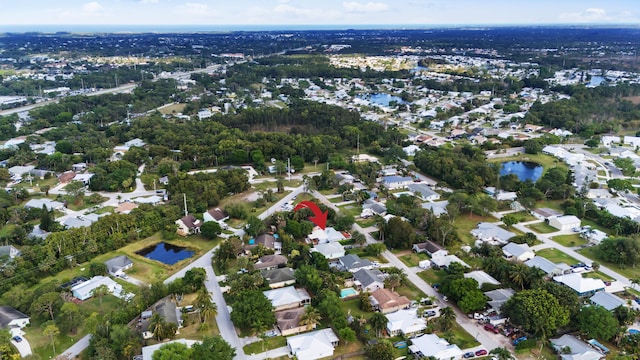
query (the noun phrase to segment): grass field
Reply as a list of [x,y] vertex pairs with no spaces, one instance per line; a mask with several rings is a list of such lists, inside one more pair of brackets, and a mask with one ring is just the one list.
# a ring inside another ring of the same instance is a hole
[[282,336],[275,336],[277,337],[266,338],[263,340],[253,343],[247,345],[243,348],[245,353],[249,355],[254,354],[261,353],[265,351],[275,349],[281,347],[286,346],[286,338]]
[[426,254],[422,253],[418,253],[410,252],[406,254],[399,256],[400,260],[407,265],[407,266],[412,267],[418,266],[420,261],[424,260],[428,260],[429,258]]
[[630,279],[636,279],[640,278],[640,267],[620,267],[619,264],[616,264],[602,260],[596,255],[596,251],[597,251],[595,247],[587,247],[582,249],[578,250],[579,253],[591,259],[598,262],[603,265],[620,274]]
[[520,161],[533,162],[538,164],[544,167],[543,174],[549,169],[553,167],[558,167],[567,168],[567,165],[563,162],[552,156],[544,154],[517,154],[516,156],[493,158],[486,160],[492,163],[500,163],[512,161]]
[[578,263],[578,260],[575,259],[557,249],[547,248],[548,249],[543,249],[536,252],[536,256],[541,256],[555,263],[564,263],[570,265]]
[[544,222],[540,222],[540,223],[531,224],[525,226],[535,232],[542,234],[550,233],[559,231],[555,228],[549,225]]
[[442,270],[428,269],[429,270],[421,271],[416,274],[430,285],[436,284],[440,284],[447,274],[446,271]]
[[520,212],[512,213],[511,215],[516,217],[516,220],[517,218],[519,222],[526,222],[536,220],[536,218],[527,211],[518,211]]
[[[473,245],[474,239],[470,232],[471,230],[475,228],[479,222],[492,222],[497,219],[490,217],[484,217],[473,214],[472,215],[466,214],[460,214],[456,219],[454,223],[455,228],[459,236],[463,240],[464,244],[459,244],[455,246],[469,245]],[[457,248],[454,250],[458,250]]]
[[162,107],[159,110],[162,114],[167,115],[173,114],[182,113],[184,109],[186,106],[186,104],[175,103],[170,105]]
[[564,246],[571,247],[585,245],[589,242],[588,241],[584,239],[577,234],[572,234],[568,235],[563,235],[552,237],[552,241],[553,240]]

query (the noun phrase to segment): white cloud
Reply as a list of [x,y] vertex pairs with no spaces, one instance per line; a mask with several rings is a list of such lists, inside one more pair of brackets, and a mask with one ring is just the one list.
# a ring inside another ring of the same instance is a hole
[[105,9],[104,8],[101,4],[95,1],[91,2],[90,2],[83,5],[82,9],[85,14],[96,14],[101,12]]
[[160,1],[158,0],[140,0],[140,3],[143,4],[156,4]]
[[344,9],[349,12],[357,12],[364,13],[379,12],[388,10],[389,6],[387,4],[379,2],[370,2],[364,3],[353,1],[348,2],[343,2],[342,4]]
[[215,10],[210,8],[207,4],[195,2],[188,2],[185,4],[177,7],[180,12],[184,14],[196,16],[211,16],[216,14]]
[[278,5],[272,10],[277,13],[288,14],[292,14],[298,16],[308,16],[313,14],[314,10],[310,9],[302,8],[295,7],[284,3],[282,3]]
[[607,14],[606,10],[599,8],[587,8],[586,10],[578,12],[564,13],[559,15],[560,20],[570,22],[609,22],[615,19]]

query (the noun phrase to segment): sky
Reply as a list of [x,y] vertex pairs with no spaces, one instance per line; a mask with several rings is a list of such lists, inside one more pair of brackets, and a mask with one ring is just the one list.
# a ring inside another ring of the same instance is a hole
[[306,27],[333,25],[409,25],[406,27],[422,27],[452,25],[609,24],[640,24],[640,1],[635,0],[461,0],[245,0],[18,0],[2,0],[0,15],[0,29],[18,25],[31,25],[35,29],[43,25],[54,25],[61,30],[79,25],[151,25],[161,26],[184,25],[200,25],[204,27],[227,26],[234,25],[238,28],[260,25],[300,25]]

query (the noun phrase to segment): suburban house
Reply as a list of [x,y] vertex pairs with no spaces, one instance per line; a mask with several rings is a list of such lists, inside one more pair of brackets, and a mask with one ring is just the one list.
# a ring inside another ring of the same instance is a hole
[[432,255],[431,262],[436,266],[442,268],[446,268],[452,264],[452,263],[456,262],[460,264],[465,267],[469,268],[471,267],[462,260],[455,255],[444,255],[440,253],[436,253],[433,257]]
[[430,240],[427,240],[426,242],[414,244],[412,248],[414,252],[419,253],[425,253],[430,256],[443,255],[448,255],[448,251],[441,246]]
[[519,261],[523,262],[532,259],[536,254],[531,250],[527,244],[509,243],[503,247],[502,250],[505,258],[509,260]]
[[603,291],[598,292],[589,299],[592,304],[601,306],[610,311],[612,311],[616,308],[622,306],[626,306],[625,301],[619,297],[611,293]]
[[265,279],[268,283],[271,289],[281,288],[286,286],[293,285],[296,281],[293,269],[289,268],[277,268],[275,269],[265,270],[260,273]]
[[122,202],[118,207],[114,209],[114,213],[128,214],[133,210],[139,207],[139,205],[135,203],[131,202]]
[[276,322],[277,326],[280,331],[282,336],[287,336],[315,329],[316,325],[303,325],[299,323],[303,314],[305,314],[306,308],[304,307],[299,307],[280,311],[275,313]]
[[202,223],[199,219],[197,219],[192,215],[187,215],[180,219],[175,221],[175,223],[177,226],[177,234],[181,236],[187,236],[192,234],[196,234],[200,232],[200,227]]
[[600,230],[588,228],[589,229],[583,229],[580,233],[580,237],[581,237],[589,241],[590,244],[594,245],[598,245],[603,241],[608,238],[608,234]]
[[440,338],[434,334],[425,334],[425,335],[412,339],[409,348],[409,352],[417,358],[428,358],[432,357],[438,360],[460,360],[464,353],[457,345],[448,343],[445,339]]
[[[550,342],[555,351],[560,355],[561,360],[598,360],[606,357],[587,343],[579,339],[572,335],[566,334],[556,339],[550,339]],[[568,349],[568,353],[564,351]]]
[[310,251],[313,252],[317,252],[321,254],[328,260],[336,260],[340,258],[345,256],[345,250],[343,246],[338,242],[332,242],[328,243],[323,243],[315,245]]
[[337,242],[347,239],[344,234],[336,230],[332,227],[327,227],[323,229],[315,225],[311,234],[307,237],[311,243],[317,244],[326,243]]
[[406,155],[410,157],[415,155],[416,152],[420,150],[420,147],[412,144],[410,145],[402,148]]
[[31,199],[23,206],[27,209],[42,209],[44,205],[44,207],[49,211],[62,209],[65,205],[61,202],[56,201],[44,198],[40,199]]
[[535,217],[540,220],[547,220],[549,221],[554,218],[560,216],[562,216],[562,213],[556,210],[548,208],[536,208],[531,211],[531,214]]
[[150,310],[145,311],[141,314],[141,318],[139,324],[139,328],[144,338],[149,339],[153,337],[153,330],[149,328],[151,318],[154,313],[160,315],[164,321],[175,324],[179,329],[182,325],[182,314],[181,309],[177,307],[176,303],[171,300],[170,297],[165,297],[151,306]]
[[105,262],[106,267],[109,274],[116,277],[123,277],[125,271],[133,267],[133,263],[126,255],[122,255],[110,259]]
[[506,288],[498,289],[486,292],[483,294],[489,298],[488,305],[498,313],[500,313],[502,307],[515,293],[514,289]]
[[370,198],[370,199],[365,200],[362,206],[363,209],[361,213],[361,217],[365,218],[370,217],[377,215],[384,216],[387,210],[386,205],[380,202]]
[[249,239],[247,244],[245,244],[244,249],[246,253],[250,253],[251,249],[261,245],[262,246],[268,249],[274,250],[275,254],[280,254],[282,249],[282,242],[278,241],[280,237],[276,234],[274,235],[266,233],[259,235],[254,239]]
[[380,271],[376,269],[371,270],[364,268],[353,273],[354,279],[355,284],[358,289],[363,292],[371,292],[384,287],[384,274]]
[[110,278],[105,276],[95,276],[88,280],[89,281],[82,282],[72,287],[71,291],[74,297],[78,299],[83,301],[93,297],[95,289],[103,285],[107,287],[109,293],[115,296],[120,298],[124,297],[123,290],[122,286]]
[[426,328],[426,320],[418,315],[416,310],[411,308],[397,311],[386,315],[388,320],[386,329],[389,336],[397,336],[401,335],[406,337],[410,337],[423,332]]
[[221,223],[229,219],[229,215],[225,212],[219,208],[213,208],[203,213],[203,222],[215,221],[219,223]]
[[152,345],[142,347],[142,356],[141,360],[153,360],[153,354],[159,349],[163,346],[168,344],[175,343],[179,343],[184,345],[190,348],[197,343],[201,343],[201,341],[196,340],[180,339],[176,339],[178,340],[173,340]]
[[265,270],[274,269],[287,264],[287,258],[282,255],[277,255],[266,255],[260,258],[254,265],[254,270]]
[[312,360],[333,356],[334,350],[339,343],[339,339],[331,328],[327,328],[294,336],[287,337],[287,345],[290,351],[290,355],[294,356],[299,359]]
[[17,248],[12,245],[3,245],[5,246],[0,246],[0,258],[5,257],[9,259],[13,259],[21,255],[21,252]]
[[310,304],[311,298],[307,291],[303,288],[297,289],[292,286],[288,286],[286,287],[263,291],[264,295],[270,300],[275,311],[279,311],[299,307]]
[[476,280],[478,284],[478,288],[480,289],[481,288],[483,284],[500,285],[500,282],[486,272],[479,270],[475,270],[477,271],[473,271],[463,274],[464,278],[470,278]]
[[553,219],[549,220],[549,225],[559,230],[563,231],[575,229],[580,228],[581,224],[581,220],[577,217],[572,215],[566,215],[564,216],[560,216]]
[[562,275],[553,277],[553,280],[566,286],[570,288],[576,292],[579,297],[584,297],[593,295],[598,292],[604,291],[606,286],[601,279],[587,278],[583,278],[581,274],[577,273],[571,273],[573,274]]
[[567,264],[561,263],[556,264],[547,259],[539,256],[535,256],[529,260],[525,261],[525,265],[532,267],[536,267],[540,269],[545,272],[549,276],[555,276],[564,274],[570,272],[571,268]]
[[0,306],[0,328],[22,328],[30,324],[30,317],[26,315],[12,307],[8,306]]
[[357,255],[349,254],[339,258],[339,262],[343,269],[351,272],[355,272],[363,268],[367,268],[372,269],[373,265],[371,261],[367,259],[362,259]]
[[478,240],[482,242],[486,242],[492,245],[502,245],[507,244],[512,237],[516,236],[516,234],[512,232],[508,231],[493,223],[482,222],[477,225],[475,229],[471,230],[471,234]]
[[393,176],[384,176],[382,182],[383,184],[387,189],[392,190],[404,188],[413,183],[413,178],[411,177]]
[[425,201],[435,201],[439,199],[440,195],[429,187],[429,186],[423,183],[414,183],[407,186],[408,190],[415,196]]
[[444,214],[448,214],[447,207],[448,203],[447,199],[442,201],[432,202],[428,202],[421,204],[421,207],[431,212],[434,216],[438,217]]
[[401,296],[395,292],[391,291],[392,290],[382,288],[377,290],[373,291],[369,297],[369,300],[371,304],[373,309],[385,314],[408,308],[412,302],[405,296]]

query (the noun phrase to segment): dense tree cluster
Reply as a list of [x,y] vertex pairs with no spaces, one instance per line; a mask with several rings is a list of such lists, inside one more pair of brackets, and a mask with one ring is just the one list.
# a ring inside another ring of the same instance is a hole
[[173,195],[172,202],[179,206],[183,204],[183,198],[182,194],[185,194],[187,201],[187,208],[194,212],[200,213],[218,204],[220,200],[228,195],[243,192],[249,188],[248,178],[246,172],[241,169],[230,169],[228,170],[220,170],[214,173],[198,173],[191,175],[180,172],[175,176],[171,175],[169,179],[168,191]]

